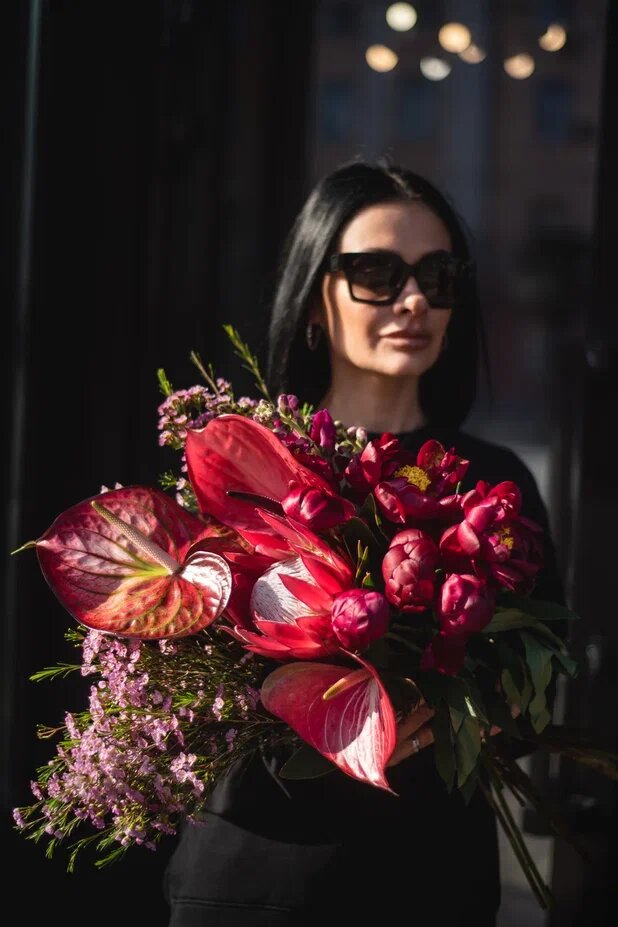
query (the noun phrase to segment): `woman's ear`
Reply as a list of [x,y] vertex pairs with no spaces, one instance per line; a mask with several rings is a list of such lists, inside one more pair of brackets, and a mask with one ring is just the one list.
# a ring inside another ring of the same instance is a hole
[[324,304],[321,291],[312,302],[310,305],[307,317],[309,323],[318,325],[323,328],[325,319]]

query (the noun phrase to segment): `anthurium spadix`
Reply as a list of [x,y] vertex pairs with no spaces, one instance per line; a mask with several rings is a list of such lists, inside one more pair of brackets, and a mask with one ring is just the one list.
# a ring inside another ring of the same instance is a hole
[[198,542],[210,533],[210,529],[159,490],[139,487],[127,487],[104,493],[75,505],[59,516],[41,538],[34,542],[43,574],[60,602],[76,620],[87,627],[125,637],[160,639],[186,636],[197,632],[212,623],[225,609],[231,592],[232,582],[230,569],[225,559]]
[[246,529],[264,533],[269,533],[255,506],[229,495],[230,491],[251,494],[280,502],[289,494],[291,483],[322,490],[326,494],[333,496],[333,489],[323,477],[304,466],[282,443],[270,429],[248,418],[234,414],[223,414],[212,420],[203,429],[187,431],[186,455],[189,478],[201,509],[224,524],[239,530]]
[[265,680],[261,689],[261,700],[266,709],[289,725],[303,739],[349,776],[392,792],[385,775],[385,767],[394,749],[396,741],[396,722],[392,704],[374,668],[362,660],[362,670],[351,670],[345,667],[312,661],[289,663],[273,671]]

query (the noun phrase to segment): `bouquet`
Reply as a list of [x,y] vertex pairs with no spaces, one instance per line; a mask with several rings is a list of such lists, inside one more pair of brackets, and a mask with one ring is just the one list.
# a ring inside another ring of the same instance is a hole
[[[542,803],[532,783],[503,746],[515,738],[566,753],[616,777],[616,757],[557,736],[546,699],[558,673],[575,674],[577,667],[556,629],[575,616],[567,608],[531,597],[542,560],[541,529],[521,515],[521,493],[512,481],[493,486],[482,481],[465,493],[460,488],[469,462],[431,439],[413,456],[389,433],[369,442],[363,428],[345,428],[325,410],[302,406],[294,395],[270,398],[255,357],[232,328],[225,326],[236,352],[254,375],[263,399],[235,398],[231,386],[191,355],[207,384],[175,391],[161,370],[160,443],[181,453],[180,470],[162,475],[161,488],[115,486],[73,506],[33,543],[44,578],[76,622],[67,635],[81,651],[81,662],[43,669],[34,680],[74,671],[94,678],[87,707],[66,714],[62,724],[38,732],[57,739],[55,755],[31,783],[35,803],[14,810],[15,825],[30,839],[46,841],[48,855],[60,844],[69,847],[69,869],[84,846],[95,844],[98,866],[117,859],[133,844],[154,848],[166,834],[173,834],[181,817],[195,818],[216,781],[234,763],[259,748],[285,748],[288,757],[280,776],[317,776],[336,769],[375,788],[390,790],[387,768],[396,746],[398,725],[419,704],[431,706],[435,764],[448,789],[468,801],[476,788],[482,789],[503,826],[541,904],[550,899],[505,799],[506,788],[522,802]],[[564,835],[564,823],[553,816],[552,826]]]

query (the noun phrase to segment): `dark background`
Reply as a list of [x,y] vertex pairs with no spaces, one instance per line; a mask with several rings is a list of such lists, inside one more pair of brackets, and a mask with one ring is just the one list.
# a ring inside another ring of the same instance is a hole
[[[199,381],[188,354],[194,348],[234,382],[240,395],[252,385],[233,358],[220,326],[232,322],[261,357],[278,250],[320,164],[310,158],[320,4],[248,0],[233,2],[31,2],[4,5],[6,114],[3,147],[8,155],[2,201],[7,231],[4,260],[6,362],[3,366],[5,501],[2,511],[4,547],[2,834],[14,878],[25,877],[19,905],[27,923],[54,914],[66,924],[123,922],[138,916],[154,926],[168,921],[159,883],[173,839],[154,854],[135,848],[117,867],[98,873],[85,857],[70,876],[61,850],[54,860],[11,830],[11,808],[30,801],[28,781],[49,756],[50,743],[36,741],[35,724],[59,722],[65,709],[81,706],[87,688],[79,678],[34,685],[27,678],[35,670],[75,656],[61,636],[70,622],[45,585],[31,550],[11,559],[7,552],[40,535],[63,509],[113,483],[152,485],[172,462],[156,444],[157,368],[164,367],[178,389]],[[589,282],[572,336],[553,321],[560,349],[547,370],[551,393],[550,494],[553,518],[572,605],[582,616],[572,642],[585,670],[564,696],[565,720],[597,728],[616,744],[618,638],[612,580],[617,496],[609,440],[615,419],[617,341],[611,227],[618,203],[616,122],[610,107],[618,91],[617,6],[612,3],[603,26],[604,46],[599,52],[602,94],[594,173],[593,227],[584,244]],[[565,763],[552,777],[544,767],[536,771],[586,840],[595,863],[587,868],[563,844],[555,843],[552,886],[558,902],[551,925],[616,923],[616,796],[608,784]],[[558,253],[558,276],[567,284],[574,264],[566,243]]]

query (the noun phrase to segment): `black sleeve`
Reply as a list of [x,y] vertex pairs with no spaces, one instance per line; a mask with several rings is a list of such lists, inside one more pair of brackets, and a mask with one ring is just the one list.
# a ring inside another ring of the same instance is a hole
[[518,471],[519,476],[512,479],[518,484],[522,492],[522,514],[539,524],[543,531],[543,542],[544,564],[538,575],[535,587],[531,594],[537,598],[546,600],[565,605],[565,594],[563,580],[558,567],[556,552],[547,510],[538,488],[537,482],[529,469],[519,458],[515,457],[516,463],[514,470]]
[[[530,470],[519,457],[513,455],[512,479],[520,487],[522,494],[522,515],[536,522],[543,529],[543,546],[544,564],[539,572],[535,586],[531,593],[532,597],[554,602],[562,605],[566,605],[563,579],[558,566],[555,546],[546,506],[542,498],[535,478]],[[534,752],[534,747],[527,741],[514,740],[498,735],[506,751],[512,758],[516,759]],[[552,630],[565,641],[568,634],[568,622],[552,622]],[[553,679],[547,691],[548,706],[551,710],[555,698],[556,680]]]

